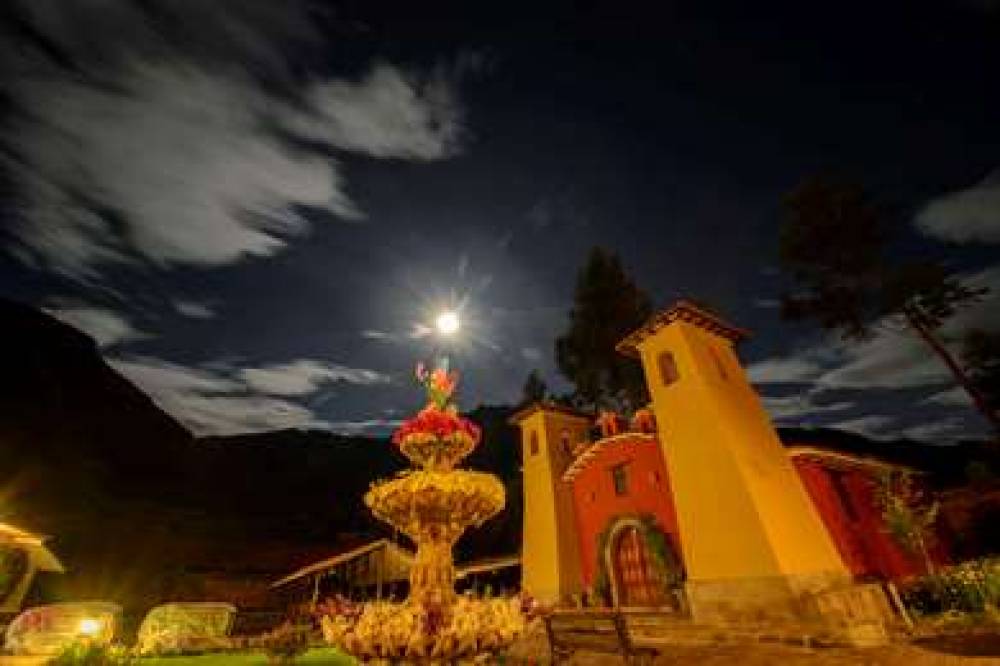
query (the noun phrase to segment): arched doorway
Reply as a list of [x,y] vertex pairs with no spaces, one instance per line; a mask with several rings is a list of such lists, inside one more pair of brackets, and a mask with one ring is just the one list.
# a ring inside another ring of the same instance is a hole
[[[612,601],[615,606],[632,607],[653,607],[676,606],[677,598],[671,591],[672,584],[680,580],[680,569],[666,536],[661,533],[650,535],[655,528],[635,519],[624,519],[613,527],[607,547],[606,558],[611,588]],[[660,539],[658,556],[651,548],[650,536],[656,536]]]

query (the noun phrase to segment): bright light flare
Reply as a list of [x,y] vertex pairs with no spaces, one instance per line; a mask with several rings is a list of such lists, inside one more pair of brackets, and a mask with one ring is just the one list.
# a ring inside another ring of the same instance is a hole
[[456,312],[452,311],[445,311],[438,315],[436,319],[436,327],[439,333],[444,336],[450,336],[456,333],[460,326],[460,321]]
[[93,618],[84,618],[80,620],[78,628],[79,634],[90,637],[96,636],[102,630],[102,624],[100,620]]

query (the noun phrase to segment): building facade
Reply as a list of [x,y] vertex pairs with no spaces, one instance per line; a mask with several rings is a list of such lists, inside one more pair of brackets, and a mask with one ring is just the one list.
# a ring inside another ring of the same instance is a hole
[[[903,469],[881,460],[836,452],[816,442],[781,441],[736,355],[735,344],[746,334],[696,306],[683,302],[658,315],[618,347],[640,357],[653,403],[630,421],[607,413],[595,418],[550,404],[537,404],[520,411],[511,420],[521,427],[525,502],[522,563],[523,589],[546,602],[564,602],[590,596],[598,602],[627,607],[686,607],[699,617],[712,618],[740,608],[748,614],[800,607],[802,595],[842,588],[858,581],[897,579],[924,572],[924,559],[905,551],[885,529],[877,494],[883,475]],[[930,557],[942,562],[946,557],[940,542]]]

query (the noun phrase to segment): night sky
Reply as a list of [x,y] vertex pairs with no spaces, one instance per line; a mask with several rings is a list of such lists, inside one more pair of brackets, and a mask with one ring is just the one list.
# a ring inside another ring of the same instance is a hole
[[776,303],[788,285],[776,268],[781,196],[804,177],[827,171],[861,183],[908,220],[896,253],[936,257],[973,283],[994,286],[993,296],[955,319],[947,334],[973,326],[1000,328],[1000,4],[991,0],[957,2],[771,3],[661,2],[656,12],[630,3],[594,3],[600,10],[565,4],[405,3],[401,8],[366,2],[8,0],[0,11],[2,227],[0,295],[36,305],[93,335],[107,360],[197,434],[226,434],[293,426],[382,435],[423,399],[411,380],[412,363],[438,351],[428,325],[443,307],[459,308],[466,328],[448,351],[463,373],[462,404],[516,402],[528,371],[538,367],[555,390],[567,389],[555,370],[553,343],[567,321],[576,272],[592,245],[611,247],[659,307],[685,294],[709,303],[755,334],[740,352],[779,424],[833,425],[878,437],[908,436],[939,442],[987,430],[942,368],[915,340],[886,334],[863,344],[846,344],[810,325],[782,322]]

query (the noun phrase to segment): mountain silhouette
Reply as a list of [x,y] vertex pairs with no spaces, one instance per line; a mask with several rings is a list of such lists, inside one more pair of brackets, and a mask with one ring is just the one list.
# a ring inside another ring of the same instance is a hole
[[[68,574],[44,577],[35,593],[36,600],[99,598],[115,600],[137,613],[160,600],[196,597],[198,572],[271,580],[349,543],[394,534],[373,519],[361,500],[371,481],[392,476],[408,465],[387,439],[343,436],[320,430],[286,430],[233,436],[196,438],[105,362],[96,344],[82,333],[29,306],[0,299],[0,323],[7,343],[0,357],[0,508],[2,519],[51,536],[50,544],[67,566]],[[512,406],[482,406],[467,414],[483,428],[483,440],[464,465],[499,475],[507,490],[508,509],[481,527],[467,532],[455,549],[458,561],[519,551],[522,507],[519,435],[508,422]],[[937,447],[908,441],[875,442],[859,435],[820,429],[781,428],[778,432],[785,443],[814,445],[883,458],[932,472],[939,486],[961,483],[966,462],[983,450],[979,442]]]

